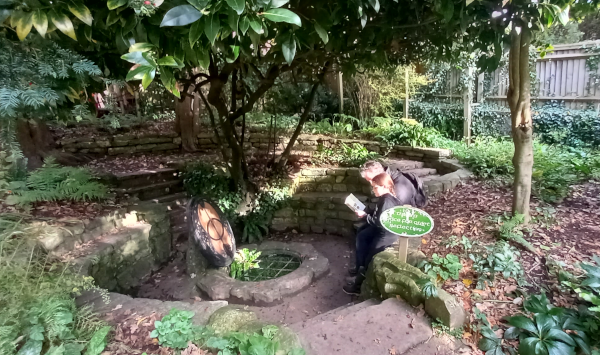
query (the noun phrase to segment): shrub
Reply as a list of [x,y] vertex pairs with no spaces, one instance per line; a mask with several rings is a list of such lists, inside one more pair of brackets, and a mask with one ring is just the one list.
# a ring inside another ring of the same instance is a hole
[[82,168],[58,166],[53,159],[47,159],[42,167],[32,172],[26,177],[25,181],[14,180],[9,183],[8,188],[11,192],[6,201],[7,204],[16,204],[24,206],[34,202],[70,200],[73,201],[82,201],[96,199],[104,199],[107,195],[107,188],[99,182],[95,181],[93,176],[89,170]]
[[420,123],[411,119],[395,119],[393,124],[385,128],[372,130],[369,132],[378,133],[377,138],[383,141],[390,147],[397,145],[420,147],[438,147],[445,143],[445,139],[443,137],[436,129],[425,127]]
[[239,223],[242,227],[242,241],[253,242],[260,239],[268,233],[268,226],[275,211],[283,207],[291,195],[291,188],[283,182],[275,182],[265,186],[254,197],[249,206],[249,211],[242,215],[236,210],[242,202],[244,197],[225,170],[222,170],[207,164],[201,163],[189,167],[184,175],[184,185],[187,191],[192,195],[206,198],[216,204],[223,212],[231,224]]
[[503,240],[493,245],[485,247],[484,253],[470,254],[469,256],[474,262],[473,269],[478,275],[478,279],[477,288],[481,289],[485,289],[486,285],[492,286],[497,273],[501,273],[504,278],[514,278],[521,285],[525,283],[524,276],[524,270],[519,262],[521,253]]
[[22,354],[40,354],[43,348],[46,354],[79,354],[85,349],[87,354],[98,355],[102,352],[106,344],[105,339],[110,328],[87,308],[77,308],[73,296],[85,290],[93,289],[102,293],[106,301],[107,292],[96,288],[91,277],[84,277],[74,272],[68,265],[55,261],[36,247],[33,241],[39,237],[38,230],[24,224],[21,216],[0,215],[0,354],[7,355]]
[[380,158],[380,154],[367,150],[362,144],[356,143],[349,145],[342,143],[339,147],[331,148],[327,148],[322,145],[319,145],[312,158],[313,163],[320,164],[330,164],[343,166],[356,167],[360,166],[369,160],[374,160]]
[[534,131],[539,139],[544,143],[553,144],[561,144],[571,146],[577,148],[583,148],[600,147],[600,118],[597,112],[592,109],[579,110],[566,108],[563,103],[555,102],[551,102],[541,107],[535,108],[533,113]]

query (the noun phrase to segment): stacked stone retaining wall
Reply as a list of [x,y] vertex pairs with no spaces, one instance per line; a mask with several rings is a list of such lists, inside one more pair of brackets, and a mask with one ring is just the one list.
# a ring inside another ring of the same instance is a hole
[[52,223],[42,222],[33,225],[40,230],[38,242],[46,251],[71,263],[77,272],[94,277],[97,285],[110,291],[127,292],[138,285],[146,277],[161,264],[167,261],[171,253],[171,229],[166,206],[148,203],[117,210],[98,218],[83,220],[63,220]]

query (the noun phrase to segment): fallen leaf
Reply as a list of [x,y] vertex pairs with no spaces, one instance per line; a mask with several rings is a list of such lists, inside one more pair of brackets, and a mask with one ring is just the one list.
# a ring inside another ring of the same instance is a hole
[[114,311],[118,310],[122,308],[122,304],[118,304],[114,309],[111,310]]
[[470,287],[473,282],[473,280],[471,279],[464,279],[462,280],[463,284],[467,287]]
[[422,240],[422,244],[427,244],[427,240],[423,239]]

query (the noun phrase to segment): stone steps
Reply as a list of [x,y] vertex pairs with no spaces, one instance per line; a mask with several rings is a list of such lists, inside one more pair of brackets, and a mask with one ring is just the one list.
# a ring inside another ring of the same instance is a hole
[[118,188],[114,189],[118,196],[123,196],[136,197],[143,201],[150,200],[168,195],[174,193],[183,192],[183,185],[181,180],[169,180],[171,181],[166,181],[128,188]]
[[184,191],[182,192],[174,193],[156,198],[152,199],[153,202],[158,203],[163,203],[168,204],[171,208],[178,207],[185,207],[187,203],[188,199],[188,193]]
[[[432,335],[432,329],[426,317],[417,315],[418,309],[413,308],[403,301],[392,298],[381,302],[367,301],[350,307],[344,308],[322,315],[315,321],[310,320],[292,325],[291,328],[297,332],[308,355],[333,354],[390,354],[390,349],[394,348],[397,354],[403,354],[418,348],[428,341],[436,343],[437,339],[430,339]],[[430,344],[417,354],[432,355],[436,353]]]
[[125,189],[154,184],[167,181],[181,180],[181,179],[178,169],[168,168],[161,168],[163,169],[147,170],[131,173],[125,173],[115,174],[112,179],[113,185],[117,188]]
[[301,330],[308,327],[314,326],[320,323],[332,320],[336,322],[342,319],[346,316],[368,307],[381,303],[381,301],[373,299],[370,299],[365,301],[357,303],[350,303],[340,307],[334,309],[309,319],[299,322],[290,325],[290,329],[297,331]]

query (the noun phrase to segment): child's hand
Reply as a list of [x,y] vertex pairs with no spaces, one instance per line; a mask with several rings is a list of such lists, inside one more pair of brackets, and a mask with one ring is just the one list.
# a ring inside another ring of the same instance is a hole
[[366,213],[363,211],[356,211],[356,213],[358,217],[362,217],[366,216]]

